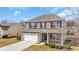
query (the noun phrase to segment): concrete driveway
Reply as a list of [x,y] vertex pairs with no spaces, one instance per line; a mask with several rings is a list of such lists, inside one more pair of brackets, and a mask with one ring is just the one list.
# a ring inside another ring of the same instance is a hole
[[22,42],[15,43],[4,47],[0,48],[0,51],[20,51],[31,46],[32,45],[36,43],[34,42],[20,41]]

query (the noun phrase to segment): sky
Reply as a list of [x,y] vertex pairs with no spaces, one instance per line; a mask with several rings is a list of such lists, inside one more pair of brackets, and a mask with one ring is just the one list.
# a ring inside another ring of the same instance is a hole
[[69,7],[0,7],[0,21],[7,20],[13,22],[17,22],[26,21],[35,17],[46,14],[55,14],[63,18],[63,16],[66,20],[68,14],[66,14],[69,10],[69,17],[72,12],[71,13],[70,9],[67,8]]

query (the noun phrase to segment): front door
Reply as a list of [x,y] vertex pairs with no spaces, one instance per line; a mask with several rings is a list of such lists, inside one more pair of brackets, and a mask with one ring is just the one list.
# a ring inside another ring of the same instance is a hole
[[46,33],[42,33],[42,42],[47,42],[47,34]]

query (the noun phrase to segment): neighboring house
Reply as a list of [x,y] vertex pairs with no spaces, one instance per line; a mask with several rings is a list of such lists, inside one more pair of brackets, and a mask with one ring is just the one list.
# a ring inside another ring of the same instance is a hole
[[3,35],[4,31],[1,26],[0,24],[0,39]]
[[7,37],[15,36],[19,33],[20,33],[21,30],[25,28],[24,27],[22,24],[18,23],[7,23],[5,24],[0,24],[0,26],[1,30],[0,28],[2,35],[1,33],[1,37],[4,36],[9,36]]
[[22,30],[22,39],[28,41],[33,41],[38,43],[41,42],[45,42],[50,43],[48,42],[57,43],[61,43],[63,46],[63,43],[66,37],[65,38],[66,34],[66,31],[67,33],[66,28],[66,24],[65,20],[64,20],[58,16],[51,14],[47,14],[49,15],[43,15],[30,20],[26,21],[26,25],[25,23],[26,29],[24,30]]
[[1,37],[5,35],[8,35],[7,31],[10,26],[7,24],[0,24],[0,26],[3,31]]
[[21,35],[21,30],[25,29],[23,28],[25,27],[21,24],[16,24],[12,26],[8,29],[8,35],[9,37],[13,36],[17,36],[15,35],[19,34]]

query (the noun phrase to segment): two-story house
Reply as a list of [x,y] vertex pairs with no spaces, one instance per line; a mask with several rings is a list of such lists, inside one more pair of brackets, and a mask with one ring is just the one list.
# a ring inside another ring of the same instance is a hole
[[64,20],[58,16],[56,15],[51,14],[47,14],[47,15],[38,16],[38,17],[32,19],[25,22],[25,25],[26,29],[22,30],[22,39],[28,41],[33,41],[38,43],[39,42],[45,42],[50,43],[48,42],[57,43],[61,43],[63,46],[64,39],[65,41],[66,31],[66,25],[65,20]]

